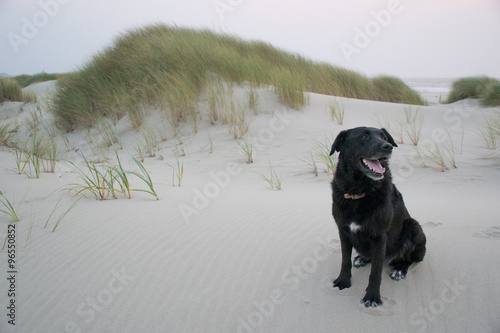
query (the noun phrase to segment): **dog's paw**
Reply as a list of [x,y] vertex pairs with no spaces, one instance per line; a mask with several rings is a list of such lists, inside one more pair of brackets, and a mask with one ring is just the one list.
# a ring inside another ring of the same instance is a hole
[[357,268],[363,267],[370,263],[370,259],[365,258],[361,256],[356,256],[353,261],[353,266]]
[[380,297],[380,295],[371,295],[371,294],[367,292],[364,298],[360,301],[366,308],[370,308],[370,307],[374,308],[380,306],[382,306],[383,303]]
[[394,280],[398,281],[406,278],[407,272],[403,270],[395,269],[394,268],[390,274],[390,277]]
[[339,276],[338,278],[333,281],[333,288],[338,287],[340,291],[341,290],[352,287],[351,286],[351,282],[350,279]]

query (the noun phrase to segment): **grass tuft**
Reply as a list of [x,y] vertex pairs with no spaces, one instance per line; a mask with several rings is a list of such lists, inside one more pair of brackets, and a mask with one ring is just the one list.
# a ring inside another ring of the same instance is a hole
[[269,169],[270,173],[269,176],[268,176],[261,174],[261,177],[267,182],[271,189],[276,190],[281,190],[282,186],[281,177],[277,174],[270,161],[269,162]]
[[478,76],[476,77],[467,77],[459,79],[453,82],[451,91],[446,102],[447,103],[453,103],[468,98],[481,99],[484,106],[500,106],[500,81],[491,77],[483,76]]
[[422,113],[420,112],[418,108],[405,107],[405,123],[402,124],[402,127],[407,134],[411,141],[414,146],[417,146],[420,139],[421,132],[422,130],[424,117]]
[[343,101],[339,99],[334,99],[329,105],[330,112],[332,120],[336,120],[339,125],[343,125],[343,123],[345,112],[345,105]]
[[246,140],[242,143],[239,141],[237,141],[238,146],[239,146],[238,150],[247,158],[247,164],[249,164],[253,163],[253,147],[252,143],[249,144]]
[[180,160],[176,159],[176,164],[166,164],[169,165],[172,169],[172,186],[176,186],[175,184],[176,184],[175,180],[177,180],[177,185],[179,187],[181,186],[184,172],[184,163],[178,161]]
[[[137,191],[144,192],[152,195],[158,200],[158,196],[154,190],[154,186],[149,174],[141,163],[133,157],[131,157],[139,168],[141,172],[129,171],[124,170],[118,155],[115,150],[118,165],[106,165],[96,166],[94,162],[88,159],[82,154],[86,168],[79,168],[75,163],[68,161],[71,165],[73,165],[79,174],[78,178],[81,180],[81,183],[75,183],[69,184],[67,188],[68,192],[75,191],[74,197],[85,192],[90,192],[97,200],[117,199],[120,192],[125,198],[131,198],[131,191]],[[149,190],[131,188],[127,174],[133,175],[140,179],[148,186]]]
[[493,150],[497,149],[498,145],[498,142],[500,138],[500,112],[499,114],[492,116],[486,118],[483,123],[479,131],[480,134],[487,148]]
[[[323,140],[313,139],[313,147],[312,149],[315,154],[324,165],[326,168],[326,172],[329,173],[330,171],[335,172],[337,163],[337,154],[330,155],[331,147],[334,141],[333,137],[329,137],[325,132]],[[309,163],[312,167],[316,169],[317,174],[317,167],[315,161],[311,155],[311,163]]]
[[16,210],[12,205],[8,199],[2,194],[0,194],[0,203],[2,204],[3,208],[4,209],[0,209],[0,212],[5,214],[9,216],[12,220],[14,222],[18,222],[19,220]]

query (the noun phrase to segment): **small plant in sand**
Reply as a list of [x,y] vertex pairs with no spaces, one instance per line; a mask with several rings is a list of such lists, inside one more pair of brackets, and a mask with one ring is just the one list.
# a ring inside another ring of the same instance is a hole
[[149,157],[156,157],[156,153],[158,145],[160,141],[160,140],[158,136],[155,131],[149,128],[145,127],[143,127],[140,132],[142,136],[143,141],[141,143],[141,151],[146,153]]
[[177,158],[175,164],[166,164],[172,168],[172,186],[176,186],[180,187],[182,182],[184,171],[184,163],[179,161]]
[[23,152],[22,148],[16,146],[11,149],[11,153],[14,155],[16,164],[16,169],[19,175],[21,175],[24,171],[24,169],[28,161],[25,161],[25,163],[23,163]]
[[58,142],[57,138],[52,138],[48,140],[47,140],[45,148],[44,157],[46,158],[43,163],[45,172],[54,173],[57,163],[59,160],[59,155]]
[[30,178],[39,178],[41,171],[43,163],[43,158],[42,160],[43,152],[43,142],[44,138],[43,134],[39,135],[35,130],[31,137],[31,144],[25,152],[25,160],[29,162],[28,165],[29,169],[26,175]]
[[229,124],[229,130],[235,139],[241,139],[248,131],[250,126],[247,117],[244,107],[240,105],[235,106],[233,102],[231,102],[231,112],[229,116],[230,117]]
[[[457,168],[456,159],[455,161],[455,156],[457,152],[452,138],[451,137],[450,133],[447,131],[448,136],[448,140],[444,143],[447,159],[450,164],[453,168]],[[462,141],[463,139],[463,132],[462,134]]]
[[259,114],[258,113],[259,105],[259,96],[255,89],[253,85],[252,84],[250,88],[247,92],[249,107],[252,111],[253,110],[255,115]]
[[141,162],[144,162],[145,160],[146,153],[144,151],[141,145],[140,144],[136,144],[136,145],[135,149]]
[[345,106],[344,101],[336,98],[329,104],[329,108],[332,120],[336,120],[339,125],[343,125],[343,123],[345,112]]
[[123,169],[119,156],[116,150],[115,149],[115,153],[118,165],[112,167],[113,171],[117,176],[118,183],[120,187],[121,191],[124,195],[124,196],[129,198],[130,200],[131,198],[131,192],[129,180],[127,176],[127,172]]
[[318,169],[316,161],[314,156],[312,152],[310,152],[308,159],[301,159],[301,161],[305,162],[311,169],[315,176],[318,176]]
[[0,193],[0,204],[1,204],[0,208],[0,212],[5,214],[11,218],[13,222],[19,222],[19,218],[17,214],[17,211],[10,202],[7,197]]
[[253,147],[251,143],[249,144],[245,139],[243,142],[237,141],[238,146],[239,146],[238,150],[247,158],[247,163],[249,164],[253,163]]
[[36,110],[31,110],[28,115],[24,120],[24,124],[27,129],[32,132],[38,130],[42,122],[42,112],[39,103],[37,103],[36,106]]
[[396,125],[391,131],[391,133],[393,133],[395,141],[399,144],[404,144],[404,135],[406,130],[405,129],[405,123],[402,121],[398,120],[396,123]]
[[282,186],[281,177],[277,174],[270,161],[269,162],[269,176],[267,176],[263,174],[261,174],[262,179],[263,179],[267,182],[271,189],[276,190],[281,190]]
[[479,130],[479,132],[485,144],[488,149],[495,150],[498,146],[498,141],[500,137],[500,114],[486,118]]
[[[85,163],[86,169],[79,168],[74,162],[67,161],[74,166],[79,174],[79,178],[83,183],[77,183],[69,184],[67,190],[76,192],[75,196],[85,192],[90,192],[97,200],[118,199],[117,193],[121,193],[125,198],[131,198],[131,191],[138,191],[147,193],[152,195],[159,200],[148,172],[141,163],[133,157],[131,157],[139,168],[140,172],[130,171],[123,170],[121,163],[117,154],[118,165],[113,166],[107,165],[96,166],[94,162],[88,159],[82,154]],[[148,186],[149,190],[137,189],[131,189],[127,174],[132,174],[144,182]]]
[[336,154],[330,155],[331,147],[334,140],[325,133],[322,142],[321,140],[313,139],[313,151],[323,164],[326,168],[326,172],[329,173],[330,171],[334,172],[336,168],[337,161]]
[[116,198],[116,193],[113,186],[114,182],[113,176],[109,168],[104,167],[102,168],[98,168],[93,161],[89,160],[82,154],[88,173],[81,169],[74,163],[71,161],[67,161],[76,168],[79,174],[79,178],[82,182],[82,184],[74,183],[69,185],[68,191],[76,191],[75,197],[83,192],[90,192],[97,200],[105,200],[111,197]]
[[405,118],[404,129],[413,145],[417,146],[419,141],[423,125],[423,119],[424,119],[423,115],[418,108],[406,107],[405,110]]
[[[56,221],[53,229],[52,230],[53,233],[64,218],[78,203],[82,198],[81,196],[79,199],[78,199],[69,206],[69,208],[62,212]],[[64,196],[61,196],[52,210],[44,226],[44,228],[46,228],[52,216],[59,206],[60,202],[63,197]]]
[[45,134],[43,137],[42,145],[43,145],[42,151],[43,163],[43,168],[45,172],[54,173],[57,164],[59,160],[59,145],[58,143],[60,135],[59,131],[53,127],[46,126],[44,129]]
[[159,198],[154,188],[154,185],[151,179],[149,174],[143,165],[137,160],[133,157],[132,158],[133,160],[139,168],[141,172],[126,171],[130,174],[134,175],[140,179],[148,186],[149,190],[135,189],[131,189],[131,191],[138,191],[147,193],[152,195],[158,200],[160,199]]
[[434,141],[432,143],[428,144],[422,149],[415,147],[418,156],[423,167],[436,166],[440,171],[444,172],[450,168],[457,168],[456,160],[455,157],[456,153],[456,149],[450,134],[448,132],[448,140],[442,142],[438,142]]
[[428,148],[426,153],[428,158],[436,165],[437,165],[442,172],[443,172],[448,169],[448,168],[446,164],[446,154],[443,145],[439,144],[435,141],[432,146]]

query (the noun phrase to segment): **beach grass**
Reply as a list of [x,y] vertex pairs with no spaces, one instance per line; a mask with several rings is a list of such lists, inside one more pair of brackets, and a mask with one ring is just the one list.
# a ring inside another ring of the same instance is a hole
[[483,123],[479,129],[479,133],[481,136],[487,148],[493,150],[497,149],[498,145],[498,141],[500,140],[500,113],[495,116],[486,117]]
[[[331,148],[334,141],[333,137],[329,136],[325,133],[322,140],[316,139],[313,138],[313,146],[312,150],[319,159],[324,165],[328,174],[331,170],[333,174],[336,170],[337,160],[337,155],[335,154],[330,155]],[[315,163],[311,164],[316,170],[315,172],[317,173],[317,166],[311,154],[311,160]]]
[[302,163],[303,162],[308,165],[316,177],[317,175],[318,177],[318,170],[317,163],[313,154],[311,150],[310,153],[310,154],[307,159],[301,159]]
[[56,80],[65,74],[48,73],[42,72],[41,73],[37,73],[32,75],[27,74],[23,74],[13,77],[12,79],[16,81],[23,88],[28,86],[34,83]]
[[485,106],[500,106],[500,81],[495,81],[497,82],[492,82],[488,85],[485,88],[484,92],[482,96],[482,105]]
[[405,121],[403,125],[404,130],[410,139],[410,140],[414,146],[417,146],[419,141],[423,125],[424,117],[418,108],[414,108],[410,106],[404,108],[405,114]]
[[0,124],[0,145],[5,146],[11,146],[12,144],[12,140],[14,136],[18,129],[18,126],[15,125],[11,122],[6,122],[2,124]]
[[447,103],[453,103],[467,98],[480,99],[483,106],[500,106],[500,81],[496,79],[486,76],[475,76],[473,77],[467,77],[459,79],[453,82],[451,91],[446,102]]
[[13,222],[18,222],[19,218],[16,210],[8,199],[7,197],[2,194],[0,194],[0,204],[1,204],[0,208],[0,212],[5,214],[11,218]]
[[339,99],[334,99],[331,103],[330,101],[329,107],[330,113],[332,120],[335,120],[339,125],[343,125],[343,122],[345,114],[345,105],[343,101]]
[[238,150],[246,157],[246,160],[247,164],[250,164],[254,162],[253,159],[253,147],[252,143],[248,143],[245,139],[243,142],[237,141],[238,146],[239,146]]
[[[73,202],[66,210],[61,213],[56,221],[54,226],[51,232],[55,232],[56,229],[60,223],[64,218],[78,203],[82,198],[81,196],[80,198]],[[55,211],[55,208],[54,209]],[[52,216],[52,213],[51,214]],[[48,220],[47,221],[48,223]]]
[[6,101],[19,102],[36,102],[36,94],[29,92],[24,93],[21,86],[19,84],[15,79],[9,78],[0,77],[0,104]]
[[[202,94],[210,84],[214,85],[214,77],[231,85],[248,83],[255,88],[264,85],[273,87],[283,104],[296,109],[302,108],[307,102],[305,91],[346,97],[422,104],[417,93],[409,88],[400,80],[393,79],[391,84],[382,85],[380,78],[372,79],[353,71],[310,60],[302,56],[278,49],[269,44],[258,41],[247,41],[232,35],[210,31],[173,27],[159,24],[132,30],[118,37],[113,45],[101,51],[77,71],[60,77],[58,81],[58,89],[52,101],[51,108],[59,127],[68,130],[81,126],[95,126],[96,120],[106,116],[116,120],[128,114],[136,128],[141,125],[141,111],[145,106],[167,109],[172,123],[176,125],[180,122],[190,121],[196,133],[199,114],[198,103]],[[215,97],[209,100],[210,108],[209,117],[212,124],[218,120],[216,108],[221,90],[215,87]]]
[[15,80],[8,78],[0,78],[0,103],[7,101],[17,101],[21,102],[24,101],[23,96],[22,88]]
[[166,164],[169,165],[172,169],[172,186],[176,186],[180,187],[182,185],[182,181],[184,173],[184,161],[180,162],[179,159],[176,159],[176,163],[174,164]]
[[[80,194],[89,192],[98,200],[117,199],[119,194],[126,198],[131,198],[131,191],[137,191],[144,192],[153,195],[158,201],[159,199],[150,176],[144,166],[138,160],[131,156],[132,159],[139,168],[140,172],[124,170],[116,150],[115,153],[118,165],[111,165],[105,164],[97,166],[94,162],[88,159],[82,154],[85,166],[84,168],[80,168],[73,162],[68,160],[68,162],[75,167],[79,175],[80,183],[75,183],[69,184],[66,188],[68,192],[75,192],[74,197]],[[148,190],[133,188],[130,187],[130,183],[127,174],[133,175],[140,179],[148,186]]]
[[269,161],[269,175],[267,175],[261,174],[261,178],[267,182],[271,189],[276,190],[282,190],[282,185],[281,176],[279,176],[274,168],[271,163],[271,161]]

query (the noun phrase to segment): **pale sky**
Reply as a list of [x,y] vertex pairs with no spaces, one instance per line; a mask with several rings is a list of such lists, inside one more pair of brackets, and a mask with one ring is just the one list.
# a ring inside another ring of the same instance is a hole
[[116,36],[130,29],[158,22],[186,27],[215,29],[249,39],[263,40],[283,49],[317,60],[359,71],[369,76],[385,74],[406,78],[421,77],[438,77],[453,78],[474,75],[487,75],[500,78],[500,0],[241,0],[192,0],[188,1],[158,0],[0,0],[0,71],[11,75],[32,74],[43,71],[60,73],[78,69],[95,54],[112,43]]

